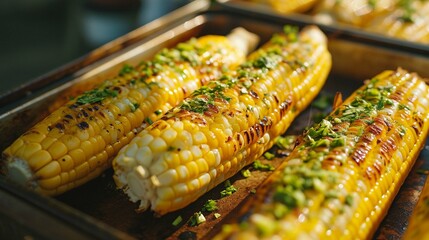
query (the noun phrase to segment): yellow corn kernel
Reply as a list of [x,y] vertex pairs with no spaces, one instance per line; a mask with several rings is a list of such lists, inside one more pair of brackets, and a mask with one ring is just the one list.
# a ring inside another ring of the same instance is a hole
[[52,160],[51,156],[49,152],[45,150],[41,150],[33,154],[32,155],[29,159],[28,162],[29,166],[36,171],[47,164],[52,161]]
[[71,156],[69,155],[65,155],[65,156],[61,158],[58,162],[59,163],[61,168],[61,172],[67,172],[74,168],[74,162]]
[[36,172],[36,176],[39,178],[51,178],[61,173],[61,168],[60,164],[56,161],[51,161],[51,162],[44,166]]
[[59,175],[58,175],[51,178],[45,178],[41,180],[39,180],[40,184],[41,187],[48,190],[54,190],[59,187],[61,183],[61,179]]

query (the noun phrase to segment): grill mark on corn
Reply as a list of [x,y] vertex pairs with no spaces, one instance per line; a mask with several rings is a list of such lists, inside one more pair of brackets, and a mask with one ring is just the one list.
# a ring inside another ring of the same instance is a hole
[[249,91],[249,95],[256,99],[259,99],[259,97],[257,93],[255,91],[251,90]]
[[283,117],[290,108],[293,102],[292,103],[291,95],[290,98],[280,104],[279,108],[280,112],[280,117]]

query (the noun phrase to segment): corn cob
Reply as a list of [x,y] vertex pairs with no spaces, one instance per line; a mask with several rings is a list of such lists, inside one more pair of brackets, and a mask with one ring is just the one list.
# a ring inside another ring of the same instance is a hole
[[251,212],[241,224],[225,225],[217,239],[358,239],[370,239],[387,211],[395,195],[406,177],[425,141],[429,128],[429,86],[418,76],[399,69],[395,71],[386,71],[374,77],[323,120],[306,131],[298,144],[291,154],[263,184],[257,191],[256,200],[250,202],[241,210]]
[[326,46],[326,39],[322,32],[315,27],[309,27],[298,35],[296,29],[287,26],[285,30],[286,34],[277,34],[266,44],[248,58],[248,62],[244,64],[235,72],[225,76],[194,92],[192,96],[173,109],[150,127],[141,132],[127,147],[123,148],[113,162],[115,182],[129,197],[132,202],[140,201],[139,211],[143,211],[149,208],[159,215],[182,208],[195,200],[203,194],[236,173],[243,167],[251,163],[273,144],[274,137],[284,132],[296,115],[305,108],[317,94],[324,83],[331,66],[331,58]]
[[43,194],[50,195],[56,195],[81,185],[98,176],[105,170],[111,166],[112,157],[139,132],[203,84],[220,76],[225,69],[235,67],[242,63],[248,50],[256,45],[257,37],[242,28],[232,32],[228,37],[220,36],[206,36],[183,43],[178,44],[175,48],[163,50],[155,56],[152,61],[145,61],[135,67],[126,65],[117,76],[104,82],[97,88],[83,94],[59,108],[43,120],[26,132],[8,147],[3,153],[3,172],[6,176]]
[[346,23],[354,26],[361,27],[373,18],[378,15],[385,12],[390,11],[392,7],[396,4],[397,0],[350,0],[346,1],[328,0],[323,0],[317,3],[313,12],[318,20],[323,22],[329,24],[336,22]]
[[390,36],[415,42],[429,43],[429,30],[427,26],[429,25],[429,2],[415,0],[417,1],[402,1],[408,4],[406,5],[402,4],[393,10],[379,15],[367,23],[364,27],[366,30]]
[[409,218],[409,223],[403,238],[405,240],[429,239],[429,231],[428,233],[429,225],[429,179],[427,179],[424,187],[419,198],[419,200],[414,210],[410,219]]

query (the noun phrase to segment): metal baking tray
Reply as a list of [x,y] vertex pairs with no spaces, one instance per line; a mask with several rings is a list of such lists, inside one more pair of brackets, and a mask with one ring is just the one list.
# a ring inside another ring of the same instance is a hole
[[[268,176],[268,172],[253,171],[251,179],[243,179],[239,173],[230,180],[239,190],[231,196],[220,199],[219,192],[224,188],[221,184],[187,207],[159,218],[148,212],[138,214],[134,210],[137,206],[127,200],[126,196],[116,189],[112,177],[112,170],[108,170],[100,177],[81,187],[54,198],[45,197],[29,191],[0,177],[0,239],[31,237],[35,239],[174,239],[185,237],[194,237],[200,239],[210,238],[221,227],[223,219],[234,213],[234,209],[251,194],[250,190],[255,188]],[[64,97],[76,92],[76,84],[87,87],[94,81],[115,75],[124,63],[135,64],[144,59],[150,58],[155,52],[165,47],[169,47],[187,39],[208,34],[226,34],[235,27],[241,26],[259,35],[262,43],[267,41],[273,33],[280,32],[285,24],[293,24],[302,27],[308,23],[260,13],[249,12],[236,9],[213,6],[212,8],[178,19],[174,23],[166,24],[150,38],[141,41],[137,44],[133,44],[111,56],[82,69],[79,77],[56,87],[0,116],[0,129],[2,133],[0,144],[2,150],[30,126],[48,113],[46,107],[55,101],[62,102]],[[404,47],[327,27],[321,29],[329,36],[329,48],[333,57],[333,67],[327,83],[322,91],[325,95],[341,91],[345,97],[360,86],[363,81],[386,69],[394,69],[401,67],[428,77],[429,61],[428,54],[417,49]],[[379,238],[397,239],[403,234],[409,216],[417,200],[426,176],[417,174],[416,169],[427,165],[429,150],[426,146],[402,188],[391,209],[374,237]],[[195,212],[200,211],[203,204],[209,199],[219,199],[219,212],[223,217],[216,219],[212,214],[207,216],[207,222],[195,227],[189,227],[184,223]],[[311,124],[311,116],[315,109],[308,108],[292,125],[288,133],[292,134],[299,133],[303,127]],[[179,214],[185,220],[177,227],[172,226],[172,222]],[[284,159],[278,158],[271,163],[277,165]]]
[[225,8],[230,8],[248,12],[259,13],[270,15],[287,19],[294,21],[294,20],[311,24],[317,24],[317,25],[339,30],[343,32],[346,32],[352,35],[358,35],[361,37],[376,39],[386,43],[391,43],[398,46],[402,46],[408,48],[420,49],[420,50],[428,52],[429,48],[429,44],[414,42],[377,33],[368,31],[364,29],[356,27],[350,24],[338,22],[334,22],[331,24],[325,24],[321,22],[316,19],[311,15],[307,13],[281,13],[272,8],[268,2],[268,1],[235,0],[234,0],[217,0],[218,4]]

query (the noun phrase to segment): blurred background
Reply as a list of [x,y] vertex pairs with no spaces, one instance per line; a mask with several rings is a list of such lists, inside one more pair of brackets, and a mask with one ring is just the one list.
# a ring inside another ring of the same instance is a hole
[[77,58],[106,43],[182,6],[190,2],[190,0],[35,0],[0,0],[0,95],[6,91],[17,87],[23,83],[39,76]]

